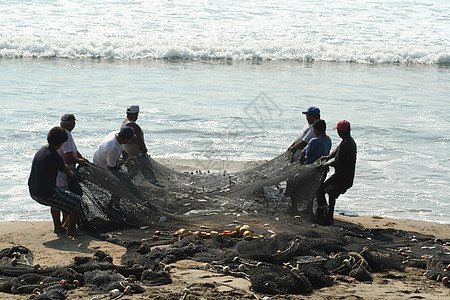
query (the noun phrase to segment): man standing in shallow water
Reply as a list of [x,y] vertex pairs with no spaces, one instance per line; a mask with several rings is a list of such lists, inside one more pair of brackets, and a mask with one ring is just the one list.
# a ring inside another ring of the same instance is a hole
[[136,122],[138,118],[140,109],[138,105],[133,104],[133,105],[128,106],[127,111],[126,110],[127,116],[120,127],[122,128],[128,126],[133,128],[135,132],[136,138],[136,142],[134,143],[124,144],[124,150],[131,156],[136,156],[140,154],[147,154],[147,149],[144,140],[144,135],[142,130],[140,126]]
[[[335,168],[335,173],[321,185],[318,195],[317,204],[317,215],[319,218],[319,224],[324,225],[330,225],[334,223],[333,219],[335,203],[340,194],[344,194],[353,185],[355,170],[357,151],[357,146],[350,134],[351,127],[349,121],[343,120],[338,122],[338,124],[332,129],[337,129],[338,133],[342,140],[338,147],[330,154],[321,158],[321,159],[326,161],[323,166],[331,166]],[[325,193],[329,195],[328,210],[325,197]],[[335,157],[334,161],[327,161]]]
[[289,147],[288,150],[292,152],[293,154],[291,161],[294,162],[298,161],[301,155],[302,150],[304,149],[311,139],[315,137],[314,133],[313,124],[315,121],[320,119],[320,109],[314,106],[312,106],[302,113],[306,115],[306,119],[308,123],[302,129],[297,137],[294,141]]

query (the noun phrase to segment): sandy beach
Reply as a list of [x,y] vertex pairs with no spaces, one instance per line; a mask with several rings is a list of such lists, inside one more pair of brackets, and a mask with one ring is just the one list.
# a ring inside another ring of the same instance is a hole
[[[379,273],[373,273],[373,282],[367,283],[360,282],[351,277],[342,275],[333,275],[334,283],[331,287],[316,289],[311,294],[291,295],[284,294],[274,295],[257,294],[250,289],[251,284],[248,280],[227,275],[202,268],[203,263],[188,259],[184,259],[171,264],[170,276],[174,283],[158,286],[142,286],[146,289],[145,293],[125,295],[122,299],[181,299],[183,289],[188,288],[190,292],[185,299],[260,299],[437,299],[450,299],[449,290],[442,283],[429,280],[423,275],[424,269],[406,267],[403,271],[391,270]],[[95,252],[101,250],[112,256],[114,265],[121,265],[121,259],[126,251],[126,247],[109,241],[102,236],[87,235],[75,237],[53,233],[52,222],[48,221],[36,222],[24,221],[0,222],[0,250],[20,245],[31,250],[34,256],[33,264],[38,264],[42,267],[57,267],[66,266],[73,262],[75,257],[92,257]],[[299,217],[281,213],[273,215],[261,214],[250,214],[223,213],[211,216],[200,216],[189,218],[185,228],[194,231],[206,228],[219,231],[228,230],[233,223],[244,223],[250,225],[255,235],[265,235],[269,232],[295,234],[309,228],[330,235],[330,227],[317,226]],[[347,228],[370,229],[391,229],[409,232],[412,236],[416,235],[446,240],[450,238],[450,225],[421,221],[384,218],[379,216],[361,216],[355,217],[336,215],[332,230],[343,230]],[[158,159],[160,163],[182,172],[208,169],[212,172],[232,172],[253,167],[263,162],[246,162],[216,161],[211,165],[205,165],[197,160]],[[95,295],[89,294],[89,287],[82,287],[68,291],[68,299],[92,299]],[[15,295],[8,293],[0,293],[0,299],[24,299],[24,294]],[[168,235],[178,229],[175,223],[168,227],[166,223],[164,229]],[[171,242],[165,243],[155,243],[152,248],[167,247]],[[156,225],[148,230],[161,230]],[[122,234],[116,231],[112,234]]]
[[[334,277],[335,282],[333,286],[316,290],[311,295],[257,295],[249,289],[250,283],[246,280],[195,268],[202,264],[191,260],[182,260],[173,264],[171,274],[172,284],[155,287],[147,287],[144,294],[125,295],[123,299],[179,299],[182,290],[187,287],[191,290],[190,299],[214,299],[219,295],[224,299],[267,299],[414,299],[450,299],[449,290],[440,283],[429,280],[423,275],[424,270],[407,267],[404,272],[394,271],[374,274],[374,280],[371,284],[358,282],[352,278],[338,275]],[[52,222],[27,222],[18,221],[12,222],[0,223],[0,249],[21,245],[31,250],[34,255],[34,262],[47,267],[69,265],[75,256],[90,256],[98,250],[102,250],[111,255],[115,264],[120,264],[121,257],[125,252],[127,248],[87,235],[74,238],[61,234],[57,235],[52,232]],[[336,226],[358,225],[367,228],[392,228],[409,231],[419,234],[445,239],[450,238],[450,226],[448,225],[410,220],[401,220],[376,217],[351,217],[337,216]],[[278,233],[287,223],[290,231],[296,227],[295,218],[280,220],[278,224],[273,220],[259,220],[259,225],[252,216],[248,215],[240,218],[253,226],[256,232],[264,230],[262,222],[271,222],[269,227]],[[82,287],[74,290],[70,290],[68,299],[90,299],[94,296],[88,294],[88,288]],[[0,299],[23,299],[25,295],[16,295],[0,293]],[[219,226],[217,221],[224,221],[216,217],[209,222],[205,219],[199,221],[210,226]]]

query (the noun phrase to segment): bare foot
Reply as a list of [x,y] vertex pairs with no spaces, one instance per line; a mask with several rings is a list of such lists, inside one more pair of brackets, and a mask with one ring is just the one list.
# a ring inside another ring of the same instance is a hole
[[53,232],[56,233],[62,233],[66,232],[66,228],[65,230],[62,226],[58,227],[55,227]]

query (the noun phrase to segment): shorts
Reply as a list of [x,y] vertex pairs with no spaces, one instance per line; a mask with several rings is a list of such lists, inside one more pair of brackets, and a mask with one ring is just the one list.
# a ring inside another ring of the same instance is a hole
[[61,189],[61,188],[56,186],[54,192],[51,196],[47,197],[31,196],[33,200],[34,200],[40,204],[52,207],[65,213],[70,214],[81,202],[81,197],[74,193],[66,190]]
[[339,182],[338,178],[334,175],[333,174],[330,178],[323,183],[322,188],[323,192],[328,194],[329,195],[334,198],[338,198],[339,196],[340,195],[345,193],[349,187],[345,186],[341,183]]

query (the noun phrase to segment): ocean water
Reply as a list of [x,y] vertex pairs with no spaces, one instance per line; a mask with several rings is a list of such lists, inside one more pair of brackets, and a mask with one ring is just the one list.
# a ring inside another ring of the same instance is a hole
[[45,144],[48,130],[59,123],[60,116],[66,112],[73,112],[79,120],[73,134],[81,153],[90,160],[98,144],[106,134],[120,126],[127,105],[135,103],[141,106],[139,123],[144,130],[149,154],[154,157],[170,157],[174,159],[198,159],[200,168],[208,169],[208,159],[245,160],[270,159],[285,151],[306,121],[301,111],[311,105],[319,106],[335,149],[340,137],[330,128],[342,118],[352,122],[352,133],[359,147],[355,185],[337,201],[336,209],[368,215],[424,220],[450,224],[450,143],[449,139],[450,125],[450,1],[438,1],[267,1],[33,1],[0,1],[0,4],[0,134],[0,220],[50,220],[48,209],[37,204],[29,197],[26,184],[33,156],[39,147]]

